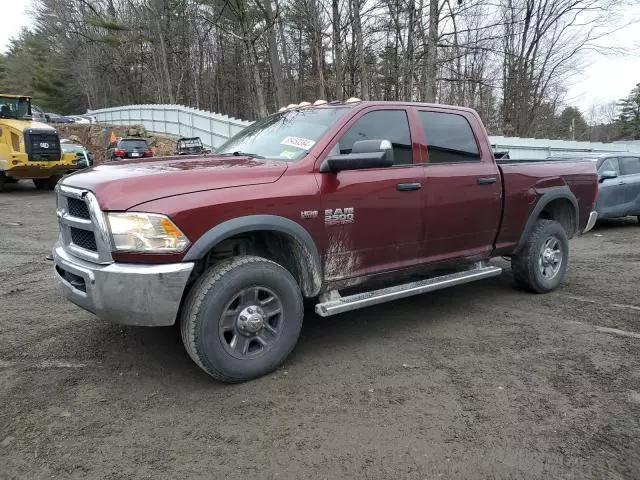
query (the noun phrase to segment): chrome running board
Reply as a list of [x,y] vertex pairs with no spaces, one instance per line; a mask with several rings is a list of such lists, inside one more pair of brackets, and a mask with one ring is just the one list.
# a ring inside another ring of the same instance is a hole
[[402,298],[438,290],[483,279],[500,275],[503,268],[483,265],[472,269],[409,283],[352,295],[319,303],[315,307],[315,312],[319,315],[325,317]]

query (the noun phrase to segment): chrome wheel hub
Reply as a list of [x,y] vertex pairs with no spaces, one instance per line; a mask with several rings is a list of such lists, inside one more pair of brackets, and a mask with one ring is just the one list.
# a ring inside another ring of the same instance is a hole
[[237,327],[240,333],[247,335],[253,335],[263,328],[265,321],[265,315],[263,310],[259,307],[254,305],[245,308],[241,311],[237,319]]
[[551,279],[557,275],[562,265],[562,245],[558,239],[554,236],[552,236],[545,241],[540,251],[538,262],[539,271],[545,279]]

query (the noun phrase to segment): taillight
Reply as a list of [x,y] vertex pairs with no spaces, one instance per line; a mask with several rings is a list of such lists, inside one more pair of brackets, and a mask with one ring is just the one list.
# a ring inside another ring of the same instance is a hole
[[147,150],[149,151],[144,152],[143,157],[152,157],[153,155],[152,151],[151,150]]
[[117,149],[114,151],[114,155],[119,157],[123,157],[125,156],[125,152],[123,150]]

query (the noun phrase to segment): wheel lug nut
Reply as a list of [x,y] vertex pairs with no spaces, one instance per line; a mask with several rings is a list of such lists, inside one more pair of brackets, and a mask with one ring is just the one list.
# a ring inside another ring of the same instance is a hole
[[242,321],[246,321],[246,317],[245,315],[241,315],[240,318]]
[[253,314],[254,312],[253,308],[248,308],[248,312],[249,314]]

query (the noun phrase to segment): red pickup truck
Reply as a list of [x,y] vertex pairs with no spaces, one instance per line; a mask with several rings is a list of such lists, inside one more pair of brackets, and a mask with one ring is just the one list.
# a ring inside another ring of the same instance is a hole
[[175,157],[104,164],[64,178],[57,187],[58,243],[54,249],[55,274],[67,299],[107,321],[134,325],[159,326],[180,323],[183,342],[190,356],[206,373],[222,381],[238,382],[266,374],[280,365],[294,348],[302,326],[305,298],[316,302],[315,313],[325,316],[497,275],[502,269],[487,262],[493,257],[510,257],[515,282],[534,292],[550,292],[563,280],[568,260],[568,239],[594,226],[597,180],[594,162],[495,161],[485,129],[474,110],[433,104],[350,101],[293,107],[253,123],[209,156]]

